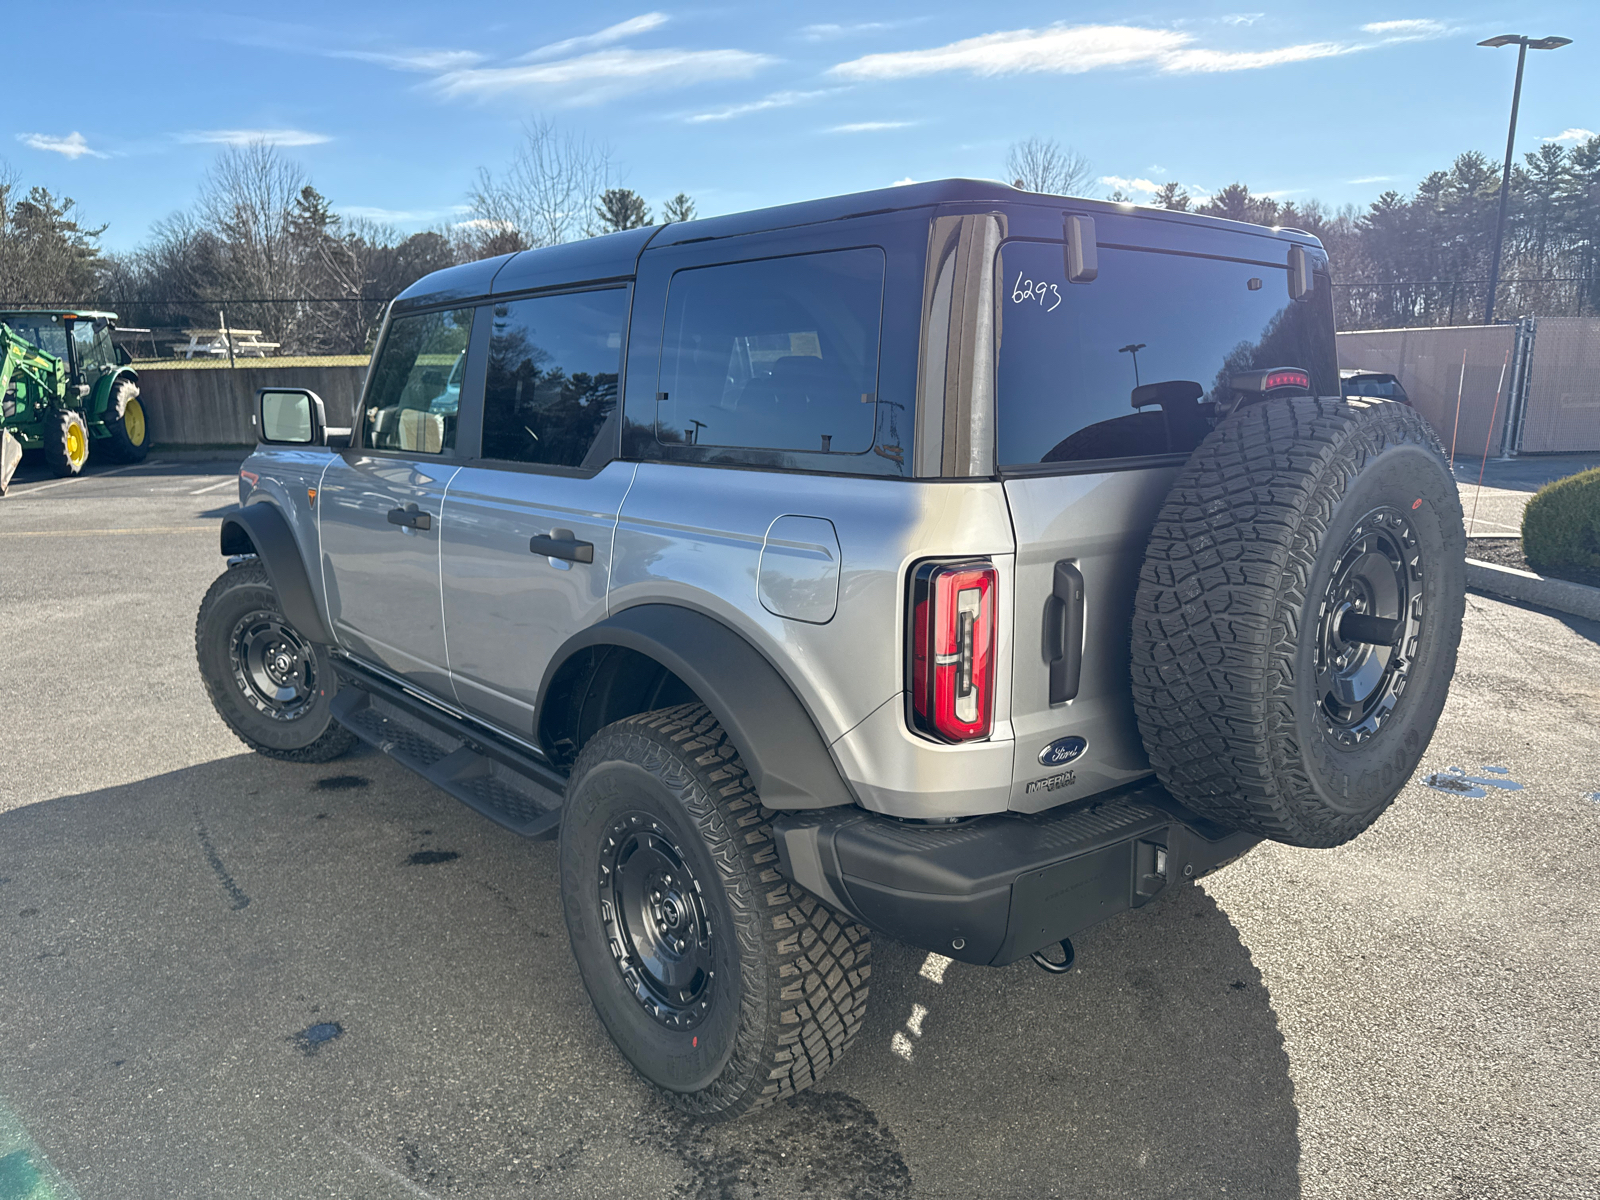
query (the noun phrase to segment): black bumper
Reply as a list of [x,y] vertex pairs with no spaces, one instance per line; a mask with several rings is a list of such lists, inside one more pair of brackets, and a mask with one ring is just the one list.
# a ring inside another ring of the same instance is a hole
[[1036,814],[995,814],[952,825],[914,824],[853,808],[781,813],[772,820],[784,875],[870,927],[902,941],[969,963],[1002,966],[1148,901],[1251,848],[1259,839],[1217,825],[1183,808],[1157,783],[1153,782]]

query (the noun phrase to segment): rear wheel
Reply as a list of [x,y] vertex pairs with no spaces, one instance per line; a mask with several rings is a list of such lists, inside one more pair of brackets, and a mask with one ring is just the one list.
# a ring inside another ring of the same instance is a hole
[[1413,772],[1436,727],[1453,673],[1464,608],[1464,528],[1458,492],[1435,436],[1414,409],[1384,400],[1306,399],[1270,401],[1244,409],[1219,425],[1188,462],[1158,516],[1142,571],[1133,624],[1133,693],[1142,739],[1162,782],[1185,805],[1233,827],[1295,846],[1333,846],[1352,839],[1379,817]]
[[573,769],[561,828],[560,865],[566,918],[577,963],[598,1015],[625,1059],[675,1107],[702,1117],[731,1118],[805,1089],[842,1055],[860,1026],[868,993],[870,934],[782,877],[767,819],[737,753],[709,711],[696,702],[632,717],[603,728],[586,744]]
[[290,626],[283,616],[264,566],[254,558],[232,566],[214,582],[201,604],[196,626],[196,651],[202,681],[217,712],[241,740],[259,754],[291,761],[324,762],[344,754],[355,744],[355,736],[332,720],[329,707],[338,686],[325,652]]
[[75,410],[59,410],[50,413],[45,420],[42,441],[47,464],[58,477],[69,477],[79,473],[87,459],[89,451],[89,434],[82,414]]
[[146,457],[149,447],[149,433],[138,386],[130,379],[124,378],[116,381],[112,386],[110,402],[103,419],[109,435],[101,444],[111,458],[121,462],[139,462]]

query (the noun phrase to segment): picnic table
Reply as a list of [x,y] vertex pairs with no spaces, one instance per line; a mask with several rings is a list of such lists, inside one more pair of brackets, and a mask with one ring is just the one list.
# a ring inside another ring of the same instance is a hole
[[170,343],[174,356],[182,358],[235,356],[246,357],[263,357],[278,349],[281,343],[260,341],[262,330],[230,328],[188,329],[182,331],[188,338],[187,342]]

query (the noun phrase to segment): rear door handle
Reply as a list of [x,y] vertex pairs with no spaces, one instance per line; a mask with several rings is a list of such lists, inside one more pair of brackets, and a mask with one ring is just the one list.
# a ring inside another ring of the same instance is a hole
[[530,550],[533,554],[582,563],[591,564],[594,560],[594,545],[590,542],[579,540],[571,530],[555,529],[549,536],[535,535],[530,538]]
[[1063,560],[1055,563],[1052,594],[1046,604],[1046,637],[1049,660],[1049,703],[1053,705],[1076,698],[1080,686],[1084,632],[1085,586],[1082,573],[1072,560]]
[[398,526],[407,527],[419,530],[431,530],[431,514],[419,510],[414,503],[406,507],[390,510],[387,515],[388,523]]

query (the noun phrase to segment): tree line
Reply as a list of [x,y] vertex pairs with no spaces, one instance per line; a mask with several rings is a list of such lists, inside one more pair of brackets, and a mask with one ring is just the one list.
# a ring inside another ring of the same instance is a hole
[[[695,215],[693,199],[680,192],[653,214],[644,197],[614,183],[617,171],[608,147],[538,119],[526,126],[513,158],[500,170],[481,169],[466,193],[467,209],[457,221],[408,235],[383,222],[338,213],[299,165],[265,143],[225,149],[206,173],[192,206],[156,224],[143,245],[129,253],[106,253],[99,246],[106,227],[85,222],[73,200],[39,187],[24,188],[16,174],[0,166],[0,306],[93,304],[117,310],[124,325],[166,329],[214,325],[223,315],[231,327],[259,329],[285,353],[360,353],[369,350],[388,300],[430,271],[472,260]],[[1483,319],[1501,171],[1486,155],[1470,150],[1424,178],[1410,194],[1387,189],[1366,207],[1262,196],[1240,181],[1200,197],[1169,181],[1149,197],[1113,192],[1109,198],[1265,224],[1296,227],[1318,236],[1331,254],[1338,325],[1346,329],[1474,323]],[[1512,172],[1497,309],[1505,317],[1600,315],[1600,135],[1568,147],[1552,142],[1525,156]],[[1089,161],[1052,139],[1030,138],[1010,146],[1005,175],[1030,191],[1084,195],[1096,188]]]
[[[1484,320],[1503,165],[1478,151],[1466,151],[1445,168],[1429,172],[1409,195],[1389,188],[1364,208],[1352,204],[1334,208],[1315,199],[1283,200],[1255,193],[1243,182],[1231,183],[1209,196],[1193,197],[1179,184],[1168,181],[1146,199],[1115,190],[1109,198],[1263,224],[1299,228],[1318,237],[1329,251],[1338,327],[1344,329],[1471,324]],[[1600,315],[1600,134],[1567,147],[1550,141],[1512,165],[1496,309],[1500,317]],[[1020,184],[1049,191],[1064,183],[1087,181],[1093,173],[1085,159],[1049,140],[1031,139],[1013,146],[1007,173]]]

